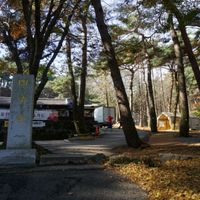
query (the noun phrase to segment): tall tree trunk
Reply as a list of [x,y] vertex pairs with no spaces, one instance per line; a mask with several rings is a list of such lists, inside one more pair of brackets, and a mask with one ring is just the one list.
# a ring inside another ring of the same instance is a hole
[[116,93],[116,96],[119,107],[122,124],[122,126],[126,139],[126,141],[128,145],[129,146],[137,148],[141,146],[142,142],[138,136],[134,121],[133,120],[130,109],[128,99],[123,82],[121,76],[117,61],[115,56],[115,52],[112,43],[107,27],[104,21],[104,15],[102,7],[101,2],[100,0],[92,0],[92,4],[94,8],[96,16],[96,21],[97,25],[102,41],[104,48],[106,52],[108,64],[109,67],[111,72],[111,76],[113,81]]
[[72,67],[71,58],[71,48],[70,39],[68,36],[67,45],[68,43],[67,50],[68,64],[69,70],[71,77],[71,86],[73,98],[73,103],[74,101],[73,108],[73,117],[75,129],[77,134],[83,134],[87,133],[87,132],[84,115],[85,94],[86,86],[87,65],[87,11],[85,12],[86,11],[83,12],[80,8],[80,18],[82,26],[83,33],[82,52],[82,60],[80,81],[79,96],[79,101],[78,98],[75,83],[75,79]]
[[164,110],[166,112],[167,111],[166,108],[166,99],[164,90],[163,77],[162,70],[160,67],[160,79],[161,85],[162,93],[161,97],[162,96],[161,100],[162,98],[162,111],[161,109],[162,113]]
[[76,133],[78,134],[82,133],[81,132],[79,128],[78,108],[77,96],[77,92],[76,87],[74,74],[73,69],[71,57],[71,40],[70,36],[68,36],[66,41],[67,43],[67,61],[69,72],[71,79],[71,90],[72,94],[73,108],[73,121]]
[[150,120],[150,124],[151,132],[152,132],[156,133],[157,131],[157,120],[155,106],[154,97],[152,81],[151,74],[151,62],[147,51],[147,47],[146,47],[144,35],[142,35],[142,38],[144,46],[144,52],[146,57],[147,63],[147,85],[149,100],[149,110]]
[[169,103],[169,109],[168,107],[169,112],[172,112],[172,100],[173,96],[174,82],[174,71],[170,71],[171,75],[171,81],[170,90]]
[[187,53],[189,60],[191,64],[194,75],[197,82],[198,88],[200,92],[200,71],[199,66],[198,64],[195,56],[192,49],[192,46],[187,33],[186,30],[185,20],[183,14],[179,11],[174,2],[171,1],[173,0],[163,0],[163,3],[165,7],[169,12],[174,14],[176,17],[179,23],[179,28],[181,32],[181,35],[183,39],[185,47],[185,49]]
[[175,73],[175,81],[176,91],[176,95],[174,109],[174,113],[173,126],[173,130],[177,129],[176,128],[177,111],[179,102],[179,91],[178,76],[176,70]]
[[[139,106],[140,104],[139,109],[139,125],[142,127],[148,126],[147,108],[148,107],[147,104],[148,100],[145,100],[149,97],[147,97],[147,93],[143,92],[144,90],[142,86],[142,78],[141,76],[143,76],[141,73],[139,80],[139,93],[140,99]],[[147,91],[146,89],[145,91]]]
[[151,81],[153,78],[152,84],[153,94],[155,106],[155,108],[156,116],[162,109],[162,103],[160,99],[159,100],[159,95],[156,90],[155,81],[154,82],[155,78],[154,80],[154,74],[153,70],[151,70],[152,74],[151,72]]
[[142,87],[141,89],[142,85],[141,87],[142,84],[141,75],[140,75],[138,83],[139,97],[139,126],[142,127],[143,127],[143,119],[142,121],[143,117],[142,106],[143,106],[142,99]]
[[130,106],[131,112],[133,115],[133,84],[134,74],[134,70],[131,70],[131,74],[130,85]]
[[147,75],[147,79],[148,85],[147,83],[148,88],[149,100],[149,107],[150,123],[150,127],[152,132],[157,132],[157,120],[155,108],[154,98],[153,91],[152,83],[151,74],[151,67],[149,59],[148,58],[147,71],[148,69]]
[[174,49],[176,58],[177,71],[178,79],[179,90],[180,100],[180,109],[181,115],[179,131],[179,136],[183,136],[185,137],[189,136],[189,114],[188,101],[187,97],[186,84],[184,72],[183,58],[183,54],[182,54],[179,40],[176,32],[173,25],[173,19],[171,16],[171,34],[174,45]]
[[106,106],[109,107],[109,99],[108,90],[106,86],[105,88],[105,96],[106,102]]
[[110,104],[109,103],[109,96],[108,89],[107,85],[108,87],[107,76],[107,72],[106,70],[104,74],[103,72],[104,79],[104,83],[105,93],[105,99],[106,105],[108,108]]
[[145,86],[145,94],[147,105],[147,120],[148,118],[147,123],[150,128],[150,109],[149,111],[150,107],[149,96],[148,88],[148,84],[146,80],[146,75],[145,77],[146,73],[144,68],[143,71],[143,79]]
[[79,124],[79,128],[80,132],[84,134],[85,133],[87,132],[85,122],[84,113],[85,95],[86,85],[87,67],[87,10],[85,14],[85,12],[80,16],[81,20],[82,27],[83,33],[82,51],[82,64],[80,82],[80,92],[78,109],[79,113],[77,113],[78,117]]

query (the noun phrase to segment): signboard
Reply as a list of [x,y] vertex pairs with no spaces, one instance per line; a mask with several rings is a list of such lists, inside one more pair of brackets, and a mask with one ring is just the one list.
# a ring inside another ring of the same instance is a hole
[[[44,127],[46,125],[44,121],[33,121],[32,123],[32,127],[39,127],[37,128],[41,127]],[[4,125],[2,126],[7,127],[8,127],[8,121],[4,121]]]
[[32,126],[33,127],[44,127],[45,126],[45,122],[41,121],[33,121]]
[[54,116],[58,118],[58,111],[56,110],[35,110],[34,112],[34,116],[33,120],[37,120],[41,121],[39,120],[44,121],[51,120],[51,117]]
[[[57,121],[58,119],[58,111],[56,110],[51,109],[48,109],[44,110],[35,110],[34,112],[34,116],[33,120],[32,127],[44,127],[46,125],[45,121]],[[4,127],[8,127],[8,122],[10,110],[8,109],[0,109],[0,120],[5,120],[4,125]]]
[[[58,117],[58,111],[56,110],[52,110],[48,109],[50,110],[35,110],[34,112],[34,116],[33,120],[37,121],[41,121],[39,120],[44,121],[51,120],[51,118],[52,116],[57,117]],[[9,109],[0,109],[0,120],[7,120],[9,119],[9,115],[10,111]]]
[[4,120],[7,119],[8,120],[9,119],[9,115],[10,111],[9,109],[0,109],[0,120]]

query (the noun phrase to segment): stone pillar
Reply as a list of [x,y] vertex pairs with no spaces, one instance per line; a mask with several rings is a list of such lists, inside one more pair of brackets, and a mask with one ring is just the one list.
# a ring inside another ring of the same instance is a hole
[[20,74],[14,76],[13,81],[11,100],[9,120],[8,129],[8,134],[7,139],[6,150],[0,150],[0,164],[34,164],[36,159],[36,149],[31,149],[32,145],[32,120],[33,116],[34,94],[34,75],[18,75]]

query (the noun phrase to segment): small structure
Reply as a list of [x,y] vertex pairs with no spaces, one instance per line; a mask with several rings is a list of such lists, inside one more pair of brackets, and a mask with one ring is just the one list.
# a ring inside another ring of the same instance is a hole
[[[157,122],[158,130],[168,130],[173,129],[174,123],[174,114],[169,112],[164,112],[160,114],[157,118]],[[180,121],[180,115],[178,115],[177,114],[176,119],[175,129],[177,129]]]
[[[174,128],[174,119],[175,121],[175,129],[177,129],[179,128],[180,120],[180,114],[177,114],[176,119],[176,121],[174,115],[175,114],[168,112],[164,112],[160,114],[157,118],[157,122],[158,130],[170,130]],[[200,130],[200,120],[199,118],[194,116],[190,116],[189,119],[189,125],[190,129],[196,130]]]

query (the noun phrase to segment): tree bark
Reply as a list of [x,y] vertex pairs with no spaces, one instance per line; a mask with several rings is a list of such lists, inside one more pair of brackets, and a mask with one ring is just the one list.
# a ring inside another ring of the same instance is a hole
[[[87,132],[86,127],[84,115],[85,96],[86,85],[87,67],[87,30],[87,11],[82,11],[80,9],[80,16],[82,27],[83,34],[82,51],[82,64],[81,69],[80,86],[80,93],[78,105],[78,114],[77,112],[79,124],[79,129],[82,134],[84,134]],[[82,15],[81,11],[82,12],[84,13]]]
[[176,95],[174,109],[174,113],[173,126],[173,130],[177,129],[176,128],[176,122],[177,116],[177,112],[179,101],[179,92],[178,77],[176,70],[175,72],[175,81]]
[[130,106],[131,112],[133,115],[133,85],[134,73],[135,73],[133,69],[129,71],[131,72],[130,86]]
[[73,108],[73,117],[74,129],[75,127],[76,134],[80,134],[81,132],[79,128],[78,117],[78,109],[77,94],[75,80],[73,69],[71,57],[71,40],[70,36],[68,36],[66,41],[67,45],[67,61],[69,72],[71,79],[71,90],[72,94]]
[[157,131],[157,120],[155,106],[154,97],[152,81],[151,74],[151,63],[147,50],[146,45],[144,39],[144,35],[142,35],[144,47],[144,50],[147,62],[147,87],[149,99],[149,108],[150,124],[151,132],[152,132],[156,133]]
[[121,118],[122,126],[128,146],[134,147],[137,148],[141,146],[142,142],[138,136],[134,121],[133,120],[130,109],[128,99],[123,82],[121,76],[117,61],[115,56],[115,52],[112,43],[107,27],[104,21],[104,15],[100,0],[92,0],[92,5],[94,8],[96,16],[96,21],[97,25],[102,41],[107,57],[108,65],[110,69],[111,75],[113,81],[116,94],[117,101],[119,106],[120,114]]
[[162,104],[162,110],[160,111],[164,112],[162,111],[167,111],[166,108],[166,99],[164,90],[163,77],[162,70],[160,67],[160,78],[162,93],[162,98],[161,96]]
[[154,74],[152,70],[151,71],[151,76],[152,84],[153,94],[155,107],[155,111],[156,115],[161,111],[162,111],[162,102],[160,98],[159,99],[159,94],[156,90],[156,84],[154,80]]
[[[144,89],[142,86],[142,76],[146,74],[141,74],[139,80],[139,89],[138,87],[139,91],[140,100],[139,107],[139,125],[142,127],[148,126],[148,118],[147,109],[148,105],[147,107],[148,101],[148,93],[146,89],[146,84]],[[145,93],[144,91],[145,89]]]
[[177,72],[178,80],[179,92],[180,98],[179,96],[179,101],[181,116],[179,130],[179,136],[189,137],[189,112],[187,95],[186,86],[185,76],[184,74],[183,55],[181,49],[180,43],[176,32],[173,25],[173,20],[171,15],[171,34],[174,45],[174,49],[176,58]]
[[151,74],[151,67],[149,59],[148,58],[147,71],[148,69],[147,74],[147,83],[149,99],[149,107],[150,123],[150,127],[152,132],[157,132],[157,120],[155,108],[154,98],[153,91],[152,83]]
[[148,85],[146,79],[146,73],[144,67],[143,69],[143,79],[145,87],[145,94],[147,105],[147,124],[150,128],[150,119],[149,121],[150,117],[150,110],[149,112],[150,105],[149,98]]
[[87,18],[87,13],[83,12],[80,8],[80,18],[82,26],[83,32],[82,52],[82,61],[80,81],[80,86],[79,91],[80,89],[79,96],[79,100],[78,98],[75,83],[75,79],[72,66],[71,55],[71,44],[70,37],[67,38],[67,50],[68,66],[71,78],[71,87],[73,99],[73,119],[76,133],[79,134],[86,134],[88,130],[86,130],[85,118],[84,115],[85,95],[86,84],[87,66]]
[[185,47],[185,49],[187,53],[189,60],[191,64],[194,75],[197,82],[198,88],[200,92],[200,71],[199,66],[197,62],[196,58],[193,52],[191,43],[189,39],[188,35],[186,31],[186,28],[184,16],[182,14],[178,9],[174,3],[170,0],[162,0],[163,4],[167,10],[175,15],[177,19],[179,24],[179,28],[181,32],[181,35],[183,39]]
[[169,109],[168,107],[169,112],[172,112],[172,100],[173,96],[174,82],[174,71],[172,71],[174,70],[170,71],[171,75],[171,81],[170,90],[169,103]]
[[108,86],[108,82],[107,78],[108,74],[107,71],[104,71],[103,75],[104,81],[103,85],[105,90],[104,89],[105,95],[105,99],[106,105],[108,108],[110,104],[109,97],[108,87],[106,86]]

